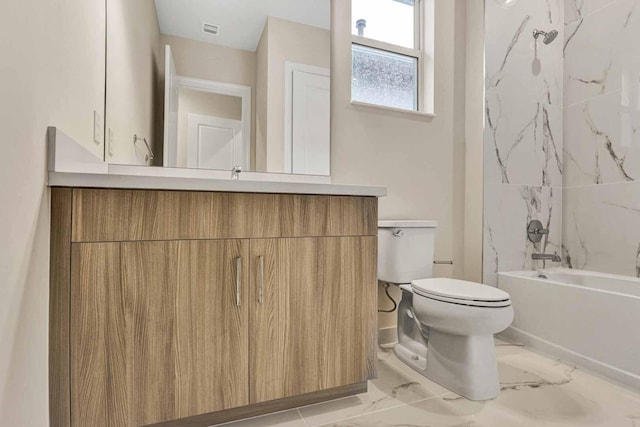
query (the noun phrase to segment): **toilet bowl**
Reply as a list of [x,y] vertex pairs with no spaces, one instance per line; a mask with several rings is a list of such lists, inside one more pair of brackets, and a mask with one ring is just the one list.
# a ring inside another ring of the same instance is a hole
[[[419,373],[454,392],[471,400],[486,400],[498,397],[500,390],[496,356],[493,335],[505,329],[511,324],[514,314],[509,294],[499,289],[473,282],[441,278],[431,278],[436,223],[432,221],[385,221],[379,223],[379,279],[391,283],[399,284],[403,292],[402,299],[398,307],[398,342],[394,347],[394,352],[399,359]],[[405,281],[411,277],[410,284]]]
[[[498,289],[479,284],[448,279],[428,279],[413,282],[411,286],[403,286],[403,299],[398,316],[408,316],[412,325],[407,329],[408,321],[399,321],[398,326],[399,343],[394,346],[394,352],[398,358],[421,374],[454,392],[471,400],[486,400],[494,398],[499,395],[499,383],[493,335],[507,328],[513,320],[513,311],[508,294]],[[450,296],[441,292],[437,295],[430,294],[423,289],[437,288],[441,287],[451,289]],[[420,328],[419,334],[415,334],[415,328]],[[472,288],[479,288],[474,293]]]

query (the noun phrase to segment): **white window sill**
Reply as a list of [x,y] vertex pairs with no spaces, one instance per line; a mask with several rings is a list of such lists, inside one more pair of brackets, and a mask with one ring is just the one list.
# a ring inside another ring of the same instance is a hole
[[355,101],[351,101],[351,106],[356,109],[359,110],[396,116],[403,116],[408,118],[431,121],[432,119],[436,117],[436,114],[422,111],[415,111],[392,107]]

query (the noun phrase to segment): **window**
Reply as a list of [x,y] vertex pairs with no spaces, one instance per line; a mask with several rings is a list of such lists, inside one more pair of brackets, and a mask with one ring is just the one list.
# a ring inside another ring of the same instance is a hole
[[427,43],[425,27],[433,28],[433,22],[426,22],[425,8],[428,6],[432,11],[433,0],[352,0],[352,101],[362,103],[413,111],[432,112],[432,96],[424,90],[432,80],[432,43]]
[[418,110],[418,84],[417,80],[418,68],[418,58],[402,55],[357,44],[353,44],[352,49],[353,66],[352,99],[356,101],[410,110]]
[[412,49],[418,48],[416,41],[416,31],[417,8],[414,0],[352,0],[352,12],[353,26],[352,34],[366,38]]

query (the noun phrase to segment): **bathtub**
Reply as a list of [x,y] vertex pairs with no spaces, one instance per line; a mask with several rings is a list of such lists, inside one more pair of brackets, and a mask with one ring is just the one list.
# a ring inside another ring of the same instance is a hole
[[640,390],[640,279],[592,272],[563,269],[503,273],[498,274],[498,287],[511,294],[515,315],[513,325],[500,335],[506,339],[521,343],[531,348],[587,369],[636,390]]

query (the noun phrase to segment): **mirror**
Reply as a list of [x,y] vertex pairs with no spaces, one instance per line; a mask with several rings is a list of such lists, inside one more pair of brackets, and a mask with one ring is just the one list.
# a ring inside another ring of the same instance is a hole
[[330,0],[107,0],[107,39],[106,128],[105,161],[120,164],[228,170],[238,166],[247,171],[323,175],[330,174]]

